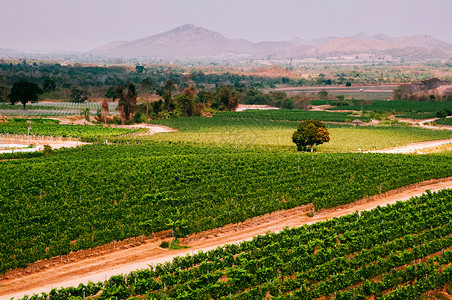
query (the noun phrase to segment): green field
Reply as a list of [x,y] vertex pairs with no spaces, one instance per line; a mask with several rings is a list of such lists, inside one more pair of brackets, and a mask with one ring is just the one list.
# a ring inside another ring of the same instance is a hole
[[88,125],[65,125],[53,124],[49,122],[38,122],[44,119],[35,119],[37,120],[30,119],[31,124],[24,121],[12,120],[8,122],[0,122],[0,134],[32,135],[62,137],[69,137],[78,138],[86,141],[101,140],[111,137],[116,137],[137,132],[139,130],[132,129],[105,127],[101,125],[96,126]]
[[428,179],[452,176],[451,157],[442,155],[413,156],[374,154],[317,154],[238,150],[221,147],[201,147],[156,143],[144,143],[140,145],[93,145],[59,151],[52,156],[33,158],[25,160],[0,162],[0,220],[0,264],[2,273],[11,268],[22,267],[35,260],[67,253],[72,250],[88,248],[113,241],[171,228],[171,221],[180,221],[177,233],[183,235],[242,221],[248,218],[313,202],[317,209],[348,203],[363,197],[392,189]]
[[[323,86],[321,87],[302,87],[298,89],[291,88],[289,89],[283,89],[286,93],[291,94],[298,94],[300,93],[313,94],[317,95],[318,91],[324,90],[328,92],[329,97],[336,97],[339,95],[345,96],[345,99],[380,100],[387,100],[392,98],[393,94],[392,90],[398,86],[363,86],[365,87],[355,86],[348,87],[340,86]],[[361,87],[365,90],[360,91]]]
[[[342,106],[335,106],[330,110],[347,110],[382,113],[391,113],[401,118],[426,119],[436,117],[436,112],[452,108],[452,104],[448,102],[420,101],[393,100],[391,101],[371,101],[363,106],[356,104],[354,106],[352,101],[350,101],[350,105]],[[323,105],[328,104],[333,105],[338,101],[330,100],[314,101],[313,100],[312,105]]]
[[[218,114],[210,118],[197,117],[177,119],[159,120],[154,123],[168,126],[179,130],[179,132],[161,133],[145,138],[156,141],[169,141],[199,145],[208,145],[255,149],[291,151],[296,151],[296,147],[291,138],[292,134],[296,129],[299,122],[284,121],[286,111],[267,111],[263,113],[256,111]],[[328,128],[331,138],[330,142],[316,147],[318,152],[354,152],[371,150],[382,149],[423,141],[449,138],[452,137],[452,131],[439,131],[410,127],[379,127],[357,126],[342,126],[330,124]],[[288,120],[292,116],[291,111],[287,111]],[[328,112],[321,112],[328,115]]]
[[452,126],[452,118],[441,118],[443,119],[439,119],[434,122],[437,124],[451,126]]
[[[430,193],[409,201],[352,214],[326,221],[256,237],[239,245],[227,245],[205,253],[201,252],[192,256],[176,257],[172,263],[161,264],[127,274],[114,276],[103,283],[84,285],[74,288],[53,289],[50,294],[52,299],[63,299],[70,295],[80,298],[85,290],[88,296],[95,295],[102,291],[98,299],[124,299],[134,296],[140,296],[144,299],[316,299],[324,297],[328,299],[422,299],[426,292],[440,288],[452,282],[452,226],[450,222],[452,215],[452,190],[446,190],[434,194]],[[44,300],[47,294],[38,299]]]

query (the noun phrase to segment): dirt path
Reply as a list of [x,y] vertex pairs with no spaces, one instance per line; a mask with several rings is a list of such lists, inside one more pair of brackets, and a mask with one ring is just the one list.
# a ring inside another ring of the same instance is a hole
[[452,137],[451,139],[439,140],[428,141],[410,144],[402,146],[391,148],[378,150],[366,151],[368,153],[393,153],[412,154],[416,153],[417,154],[431,153],[434,148],[440,148],[446,145],[452,144]]
[[105,255],[87,259],[48,269],[43,269],[38,272],[18,278],[0,281],[0,299],[18,298],[35,293],[48,292],[55,287],[61,287],[76,286],[80,283],[103,281],[114,275],[128,273],[134,270],[146,268],[150,265],[170,261],[176,256],[196,253],[201,250],[207,251],[228,243],[238,243],[244,240],[251,240],[254,236],[264,234],[269,231],[276,232],[280,231],[287,227],[299,226],[337,217],[357,211],[369,210],[379,205],[381,206],[399,201],[405,201],[411,197],[420,195],[428,189],[432,191],[448,188],[452,188],[452,177],[439,180],[432,180],[417,184],[393,191],[388,192],[383,195],[361,200],[350,204],[317,212],[314,217],[309,217],[306,211],[312,209],[312,205],[306,205],[308,210],[293,209],[288,211],[276,212],[267,216],[259,217],[239,228],[236,224],[225,226],[222,233],[209,236],[188,244],[191,248],[171,251],[159,248],[160,241],[149,242],[139,246],[113,252]]
[[[118,125],[113,127],[135,129],[143,128],[148,129],[148,132],[144,133],[145,134],[149,134],[151,135],[156,133],[167,132],[176,132],[179,130],[163,125],[149,124],[141,123],[143,124],[125,125]],[[140,133],[137,134],[140,135]]]

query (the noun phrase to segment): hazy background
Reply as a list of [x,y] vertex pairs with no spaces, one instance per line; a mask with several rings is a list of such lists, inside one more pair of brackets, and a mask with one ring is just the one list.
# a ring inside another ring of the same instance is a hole
[[330,36],[347,36],[362,32],[371,34],[384,33],[390,36],[402,36],[418,34],[429,34],[452,44],[452,20],[450,16],[452,9],[452,0],[381,0],[377,1],[357,0],[280,0],[276,1],[264,0],[94,0],[0,0],[2,15],[0,22],[1,33],[0,38],[0,48],[8,48],[24,51],[86,51],[114,40],[133,40],[172,29],[183,24],[190,23],[224,34],[228,38],[245,38],[254,42],[266,40],[289,40],[296,36],[309,39]]

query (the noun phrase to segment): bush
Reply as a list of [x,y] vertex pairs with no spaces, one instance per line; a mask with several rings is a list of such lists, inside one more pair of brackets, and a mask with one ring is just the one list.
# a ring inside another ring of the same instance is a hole
[[168,241],[162,241],[162,243],[160,245],[161,248],[169,248],[170,245]]
[[44,145],[44,154],[45,156],[49,156],[54,154],[54,152],[53,148],[49,145],[45,144],[47,145]]
[[444,110],[440,110],[442,111],[438,111],[436,114],[437,117],[439,118],[443,118],[447,117],[448,113]]

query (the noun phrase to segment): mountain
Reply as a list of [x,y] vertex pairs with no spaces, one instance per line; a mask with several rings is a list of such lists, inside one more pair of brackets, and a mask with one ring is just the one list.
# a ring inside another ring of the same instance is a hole
[[18,51],[11,49],[4,48],[0,48],[0,58],[4,57],[7,58],[5,57],[10,57],[15,55],[19,53]]
[[[384,34],[370,35],[363,33],[359,33],[349,37],[344,37],[332,38],[310,48],[305,45],[299,45],[299,49],[293,46],[274,50],[265,54],[275,59],[290,57],[300,59],[320,59],[346,57],[349,59],[356,59],[356,57],[364,59],[383,59],[394,60],[402,58],[413,60],[440,59],[445,59],[452,58],[452,44],[447,43],[427,35],[418,35],[407,37],[402,37],[392,38]],[[309,40],[302,41],[301,39],[297,42],[302,42],[309,43]],[[263,53],[258,57],[266,57]]]
[[276,48],[281,48],[291,44],[288,42],[274,42],[268,41],[255,44],[245,39],[228,39],[221,34],[192,24],[187,24],[168,31],[133,41],[125,42],[114,42],[92,50],[88,54],[97,56],[110,57],[126,57],[130,58],[134,57],[171,58],[195,58],[216,57],[232,55],[248,55]]
[[191,24],[187,24],[168,31],[132,41],[115,41],[92,50],[85,54],[96,57],[121,58],[184,59],[194,59],[242,58],[272,60],[292,58],[297,59],[332,59],[336,58],[347,59],[381,59],[396,60],[402,58],[417,60],[434,59],[447,59],[452,57],[452,44],[436,39],[428,35],[420,35],[393,38],[383,34],[370,35],[362,32],[348,37],[328,37],[316,39],[304,39],[297,37],[289,41],[266,41],[254,43],[244,39],[229,39],[219,33]]

